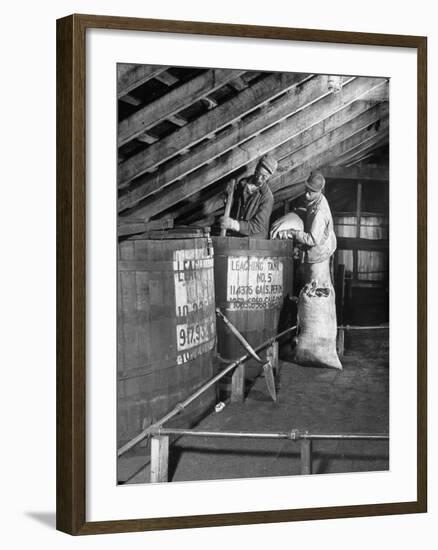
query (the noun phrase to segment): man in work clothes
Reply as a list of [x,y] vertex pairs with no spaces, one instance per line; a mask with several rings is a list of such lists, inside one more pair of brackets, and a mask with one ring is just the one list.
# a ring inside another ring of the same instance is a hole
[[337,244],[333,226],[332,214],[326,198],[322,193],[326,181],[320,171],[312,171],[306,183],[306,212],[303,231],[294,229],[282,231],[278,234],[278,238],[293,238],[302,250],[302,276],[304,284],[316,280],[320,283],[331,283],[330,268],[330,259],[336,249]]
[[239,181],[234,195],[232,211],[232,217],[228,217],[224,216],[220,218],[220,224],[222,229],[232,230],[240,236],[247,236],[252,238],[267,239],[269,231],[269,223],[274,201],[273,195],[268,185],[269,178],[275,173],[277,166],[277,161],[270,155],[268,154],[261,157],[256,167],[254,175]]

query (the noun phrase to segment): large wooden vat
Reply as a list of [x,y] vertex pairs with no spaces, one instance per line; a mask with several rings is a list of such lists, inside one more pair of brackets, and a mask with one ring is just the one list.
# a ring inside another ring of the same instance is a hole
[[[213,237],[213,242],[215,259],[214,263],[216,304],[243,335],[252,346],[256,346],[277,333],[281,311],[287,295],[292,296],[293,280],[293,245],[291,241],[225,237]],[[242,346],[220,320],[217,324],[217,350],[224,359],[234,359],[246,353]]]
[[[139,238],[118,243],[118,396],[118,446],[122,445],[138,433],[144,427],[157,420],[189,395],[213,375],[212,358],[216,340],[215,329],[213,257],[211,241],[206,238],[163,240],[148,240]],[[186,425],[202,415],[215,401],[215,392],[213,388],[205,393],[177,417],[176,425]]]

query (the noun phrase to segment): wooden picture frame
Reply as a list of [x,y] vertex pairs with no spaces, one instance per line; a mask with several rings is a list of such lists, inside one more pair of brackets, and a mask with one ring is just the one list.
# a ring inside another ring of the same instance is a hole
[[[75,535],[214,526],[281,522],[427,512],[427,379],[426,375],[427,353],[427,151],[427,41],[425,37],[270,27],[85,15],[72,15],[57,21],[57,529]],[[86,118],[85,100],[86,58],[86,31],[91,28],[251,38],[398,47],[415,49],[417,53],[417,204],[418,229],[417,252],[417,309],[418,313],[417,342],[417,499],[409,502],[250,512],[90,522],[86,521],[86,256],[86,153],[85,140]]]

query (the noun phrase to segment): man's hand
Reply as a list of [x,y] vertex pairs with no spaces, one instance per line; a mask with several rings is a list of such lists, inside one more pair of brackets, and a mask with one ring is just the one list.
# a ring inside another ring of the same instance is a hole
[[238,221],[229,217],[223,216],[222,216],[219,221],[222,229],[230,230],[238,232],[240,229],[240,225]]
[[277,238],[282,239],[290,239],[294,238],[297,232],[297,230],[293,229],[289,229],[287,230],[283,230],[278,232],[277,234]]

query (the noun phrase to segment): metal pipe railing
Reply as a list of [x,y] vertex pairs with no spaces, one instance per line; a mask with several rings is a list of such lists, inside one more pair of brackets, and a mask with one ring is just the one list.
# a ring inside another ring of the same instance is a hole
[[[252,354],[247,353],[228,365],[219,373],[207,382],[182,402],[177,404],[170,412],[153,424],[146,428],[124,445],[118,449],[117,456],[120,457],[153,433],[164,424],[176,416],[203,393],[228,373],[244,362],[252,357]],[[254,352],[258,352],[271,345],[297,328],[296,325],[283,331],[254,348]],[[353,326],[345,325],[337,328],[344,330],[362,330],[385,329],[390,327],[386,325],[368,326]],[[324,439],[324,437],[318,437],[318,439]]]
[[366,434],[362,433],[354,434],[312,434],[307,431],[301,433],[297,428],[288,432],[267,433],[259,432],[220,432],[177,429],[158,428],[152,433],[151,456],[151,482],[168,482],[168,472],[170,441],[170,435],[185,436],[231,438],[243,438],[252,439],[256,438],[267,439],[283,439],[295,441],[300,443],[300,471],[301,475],[309,475],[313,473],[313,440],[389,440],[389,434]]
[[158,428],[150,434],[154,436],[169,435],[205,437],[245,438],[248,439],[258,438],[265,439],[312,440],[389,440],[389,434],[366,434],[362,433],[354,434],[314,434],[307,432],[301,432],[298,430],[292,430],[289,432],[275,432],[271,433],[257,432],[225,432],[205,431],[171,428]]
[[[116,454],[120,457],[150,435],[156,429],[176,416],[209,388],[229,372],[245,361],[251,358],[251,354],[247,353],[230,364],[225,367],[222,371],[204,384],[197,390],[182,402],[177,404],[170,412],[153,424],[146,428],[136,436],[120,448]],[[296,325],[285,330],[254,348],[255,353],[261,351],[289,333],[296,329]]]

